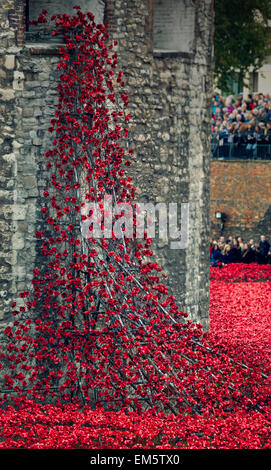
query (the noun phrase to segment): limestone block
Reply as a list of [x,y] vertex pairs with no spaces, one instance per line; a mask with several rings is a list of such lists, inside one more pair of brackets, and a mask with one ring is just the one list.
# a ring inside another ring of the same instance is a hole
[[21,71],[16,71],[14,72],[13,89],[16,90],[24,90],[24,79],[25,77],[23,72]]
[[14,149],[17,149],[22,147],[23,145],[23,143],[21,143],[15,140],[13,140],[12,144]]
[[24,186],[26,189],[36,187],[37,185],[36,177],[32,175],[28,175],[23,177],[23,182]]
[[25,270],[25,266],[21,266],[17,265],[14,270],[16,275],[17,279],[20,281],[24,280],[26,276]]
[[12,245],[15,250],[20,250],[24,247],[25,243],[22,234],[18,233],[15,233],[12,237]]
[[11,54],[5,57],[5,68],[10,70],[14,69],[15,63],[15,55]]
[[10,219],[12,215],[12,206],[7,204],[4,204],[0,206],[0,216],[3,217],[5,218],[3,219]]
[[11,203],[13,200],[13,193],[12,191],[2,190],[0,188],[0,203],[6,202]]
[[14,89],[8,88],[0,88],[0,99],[3,101],[9,101],[15,98],[15,94]]
[[26,217],[26,207],[22,205],[16,204],[14,204],[13,207],[13,219],[16,220],[24,220]]
[[31,117],[35,114],[34,113],[33,107],[25,107],[22,112],[23,117]]
[[5,262],[10,265],[16,265],[17,260],[16,251],[7,251],[5,252],[0,252],[0,258],[4,259]]

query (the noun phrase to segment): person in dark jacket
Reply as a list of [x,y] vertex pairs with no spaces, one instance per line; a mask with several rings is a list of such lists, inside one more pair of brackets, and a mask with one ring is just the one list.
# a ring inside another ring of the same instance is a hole
[[230,244],[226,244],[223,251],[223,264],[229,264],[233,262],[234,262],[234,255],[232,250],[232,246]]
[[233,239],[233,244],[231,248],[231,252],[233,260],[232,262],[234,263],[238,263],[242,261],[242,257],[241,248],[236,238]]
[[255,126],[250,123],[249,122],[247,129],[246,135],[245,136],[246,144],[246,148],[247,156],[251,158],[254,154],[255,151],[257,147],[257,132],[255,132]]
[[270,248],[270,244],[266,239],[264,235],[261,235],[259,244],[257,250],[257,262],[260,264],[265,264],[267,263],[268,255]]
[[218,267],[216,266],[222,265],[223,260],[223,256],[219,247],[217,243],[214,243],[212,248],[211,251],[210,258],[210,262],[211,266]]
[[244,248],[242,256],[242,262],[247,264],[255,262],[255,253],[254,251],[249,244],[244,244]]

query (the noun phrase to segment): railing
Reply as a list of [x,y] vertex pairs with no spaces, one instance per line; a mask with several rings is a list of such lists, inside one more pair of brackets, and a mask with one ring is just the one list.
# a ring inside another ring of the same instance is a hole
[[212,142],[211,147],[211,157],[214,159],[238,159],[261,160],[271,160],[271,144],[264,144],[258,143],[254,144],[240,143],[224,143],[223,145],[219,145],[219,142]]

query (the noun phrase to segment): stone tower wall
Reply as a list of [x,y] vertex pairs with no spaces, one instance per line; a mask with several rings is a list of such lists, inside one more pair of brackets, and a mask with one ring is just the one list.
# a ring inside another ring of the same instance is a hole
[[[129,128],[135,163],[131,170],[138,189],[138,198],[143,201],[189,203],[189,243],[186,249],[176,250],[170,249],[170,244],[158,240],[154,242],[157,258],[168,274],[168,283],[180,306],[195,320],[200,320],[206,327],[208,322],[209,282],[209,172],[210,96],[212,88],[212,1],[186,2],[195,5],[195,21],[193,42],[190,53],[156,51],[153,41],[153,19],[159,2],[135,0],[124,1],[118,0],[107,1],[106,15],[113,37],[119,41],[119,63],[126,79],[126,89],[129,94],[131,118]],[[175,8],[175,0],[163,3],[169,8]]]
[[[137,189],[138,200],[144,202],[189,203],[189,237],[187,249],[171,250],[168,242],[154,239],[154,245],[157,259],[168,274],[168,284],[180,307],[189,314],[192,320],[201,322],[208,328],[209,278],[209,201],[210,103],[212,84],[212,0],[198,2],[184,1],[193,11],[193,39],[189,50],[168,52],[157,50],[154,43],[153,19],[157,17],[158,0],[106,0],[104,7],[105,20],[109,25],[111,34],[118,42],[119,68],[123,70],[125,82],[124,91],[130,96],[128,110],[131,114],[129,130],[130,144],[134,151],[134,164],[130,169]],[[43,168],[43,154],[49,144],[48,125],[53,115],[57,98],[55,66],[58,60],[57,48],[53,45],[25,44],[24,25],[25,2],[17,0],[4,0],[0,7],[0,104],[1,108],[0,187],[0,230],[1,234],[0,265],[1,317],[8,318],[10,300],[30,283],[33,267],[40,261],[36,254],[35,233],[41,224],[39,217],[39,197],[46,185],[46,174]],[[169,0],[170,8],[176,7],[176,0]],[[46,2],[41,2],[42,7],[46,9]],[[97,0],[99,9],[103,2]]]

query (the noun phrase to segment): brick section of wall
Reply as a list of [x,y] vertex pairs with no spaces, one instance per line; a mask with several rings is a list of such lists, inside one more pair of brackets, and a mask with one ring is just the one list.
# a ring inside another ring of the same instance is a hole
[[271,234],[271,161],[234,161],[228,162],[215,160],[211,162],[211,236],[216,237],[220,235],[220,226],[215,217],[215,211],[221,211],[227,213],[227,219],[224,231],[225,235],[241,236],[246,240],[253,238],[257,241],[261,234],[265,234],[270,240]]
[[14,0],[14,10],[9,10],[9,15],[10,27],[15,29],[16,35],[16,42],[18,47],[20,47],[24,44],[25,40],[25,32],[26,28],[25,19],[25,0]]

